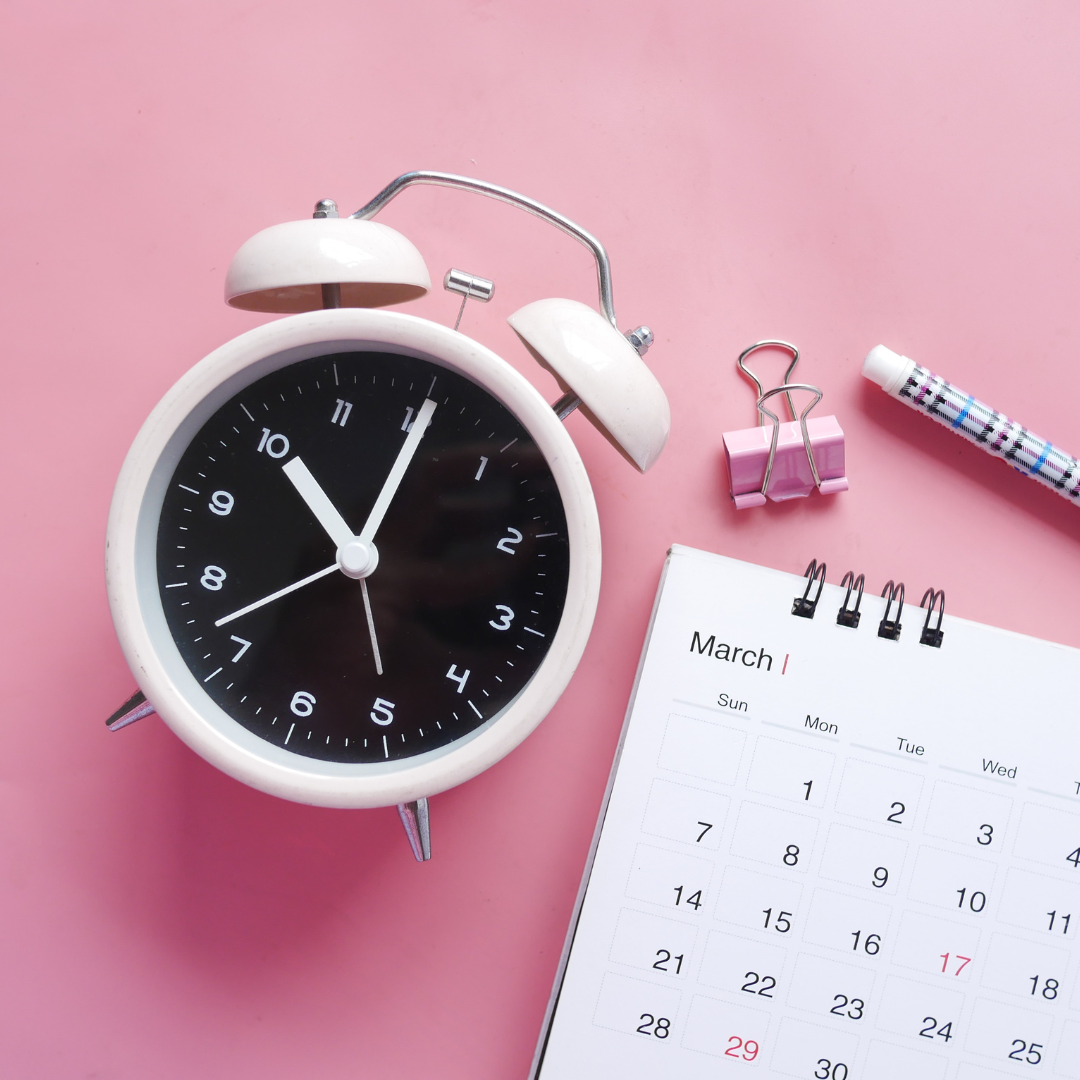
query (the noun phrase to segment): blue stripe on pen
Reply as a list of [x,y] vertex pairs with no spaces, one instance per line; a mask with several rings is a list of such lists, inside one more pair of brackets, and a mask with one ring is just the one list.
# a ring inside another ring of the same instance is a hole
[[969,396],[962,410],[951,426],[957,429],[968,415],[975,401],[974,396]]
[[1047,443],[1042,453],[1030,470],[1033,475],[1038,473],[1041,467],[1047,458],[1052,448],[1052,444]]

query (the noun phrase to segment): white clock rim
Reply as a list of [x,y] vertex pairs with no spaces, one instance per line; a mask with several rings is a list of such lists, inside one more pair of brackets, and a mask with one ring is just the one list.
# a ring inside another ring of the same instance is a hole
[[[342,808],[387,806],[437,794],[476,776],[515,749],[551,710],[573,675],[591,631],[599,593],[601,553],[599,522],[591,485],[576,446],[546,400],[520,373],[483,345],[447,327],[405,313],[362,309],[330,309],[287,317],[253,329],[218,348],[193,367],[167,392],[137,434],[118,477],[108,520],[106,544],[106,582],[111,611],[123,653],[142,691],[174,733],[199,755],[229,775],[264,792],[301,803]],[[476,382],[503,403],[529,431],[550,467],[563,502],[570,549],[570,569],[563,615],[548,652],[532,678],[512,702],[468,737],[405,761],[371,765],[328,762],[296,755],[258,737],[230,717],[213,701],[184,664],[165,622],[156,576],[156,533],[161,500],[179,457],[199,427],[233,394],[271,371],[310,357],[367,348],[413,355],[455,371]]]

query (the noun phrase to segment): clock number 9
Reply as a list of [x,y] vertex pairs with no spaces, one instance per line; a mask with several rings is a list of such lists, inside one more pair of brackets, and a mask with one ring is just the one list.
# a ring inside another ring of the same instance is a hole
[[371,720],[375,723],[381,726],[389,726],[394,720],[393,711],[396,706],[393,703],[381,698],[376,698],[370,716]]
[[234,497],[227,491],[221,490],[214,492],[208,505],[209,509],[215,514],[221,516],[227,516],[233,508],[234,504]]

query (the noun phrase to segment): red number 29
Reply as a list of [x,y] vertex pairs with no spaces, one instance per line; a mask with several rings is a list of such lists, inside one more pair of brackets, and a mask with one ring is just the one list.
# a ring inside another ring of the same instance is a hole
[[725,1052],[725,1056],[729,1056],[749,1062],[755,1059],[759,1051],[759,1044],[752,1040],[744,1040],[737,1036],[730,1036],[728,1048]]

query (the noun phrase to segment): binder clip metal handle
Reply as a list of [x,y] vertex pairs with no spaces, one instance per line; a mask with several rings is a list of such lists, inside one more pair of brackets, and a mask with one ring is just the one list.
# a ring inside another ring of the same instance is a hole
[[[809,418],[809,414],[822,398],[822,391],[815,385],[787,382],[799,358],[798,349],[789,343],[769,340],[757,343],[740,354],[737,367],[757,388],[758,427],[723,434],[723,440],[729,468],[732,498],[737,509],[764,505],[767,499],[778,501],[807,496],[815,489],[825,495],[848,489],[845,467],[844,434],[834,416]],[[764,392],[760,381],[745,365],[745,360],[754,350],[768,346],[785,349],[793,355],[782,384]],[[786,423],[764,405],[766,401],[778,394],[785,395],[793,419]],[[800,413],[795,409],[791,393],[797,390],[813,393],[814,398]],[[765,433],[766,418],[772,423],[771,436]]]
[[[785,372],[782,383],[787,384],[795,367],[799,360],[799,351],[797,347],[790,343],[779,340],[763,340],[752,345],[739,354],[737,366],[742,374],[754,384],[759,399],[765,392],[762,383],[754,373],[749,370],[745,363],[746,358],[759,349],[773,347],[790,352],[792,359]],[[793,420],[797,415],[790,393],[786,393],[786,398]],[[765,426],[765,418],[760,399],[758,402],[759,426]]]
[[764,407],[764,402],[780,393],[784,393],[791,404],[790,390],[801,390],[813,393],[815,398],[798,415],[798,422],[814,486],[820,488],[821,481],[808,432],[806,419],[808,414],[821,400],[823,393],[819,388],[806,384],[786,383],[765,393],[756,400],[759,413],[769,417],[773,424],[769,454],[759,495],[763,504],[775,463],[779,440],[781,421],[774,413]]

